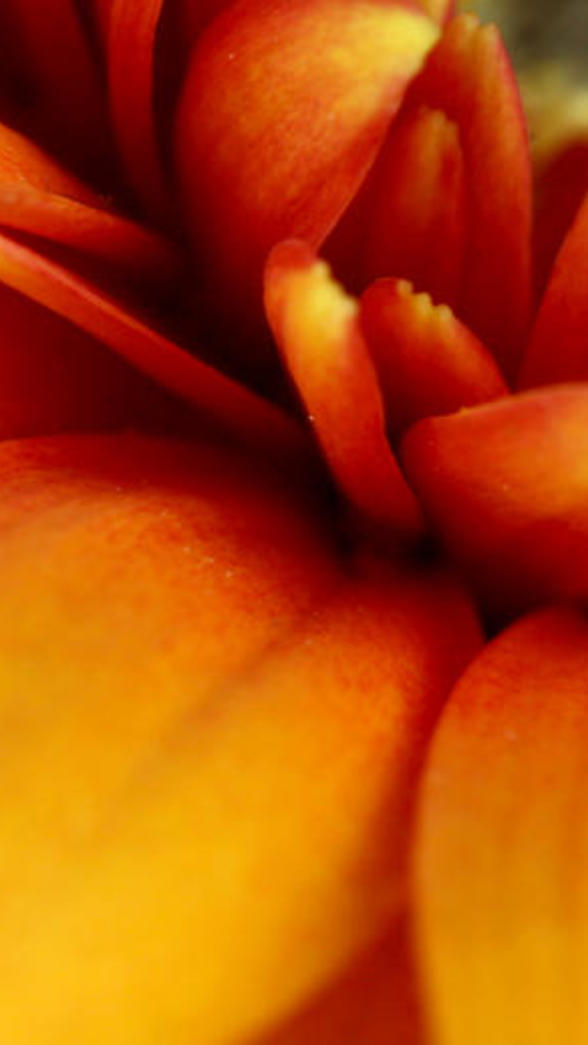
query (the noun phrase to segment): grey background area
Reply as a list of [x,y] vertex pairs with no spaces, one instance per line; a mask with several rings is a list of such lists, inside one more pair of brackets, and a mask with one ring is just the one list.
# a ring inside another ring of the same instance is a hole
[[498,22],[505,37],[510,51],[519,66],[526,66],[552,59],[565,61],[583,80],[588,81],[588,0],[472,0],[461,5],[465,8],[475,9],[485,21],[492,20]]

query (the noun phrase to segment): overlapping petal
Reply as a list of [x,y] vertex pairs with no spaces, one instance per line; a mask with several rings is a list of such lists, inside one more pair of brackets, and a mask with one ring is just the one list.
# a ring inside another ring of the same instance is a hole
[[428,760],[421,798],[416,850],[416,892],[418,904],[418,946],[426,976],[425,986],[432,1038],[441,1045],[524,1045],[583,1040],[588,1032],[588,1012],[585,987],[588,958],[588,837],[585,812],[588,724],[588,621],[585,615],[568,608],[547,609],[520,621],[491,644],[469,668],[452,695]]
[[5,749],[0,823],[3,851],[1,1035],[15,1044],[52,1042],[64,1031],[80,1042],[156,1042],[173,1030],[174,1042],[231,1042],[270,1025],[328,981],[385,930],[402,904],[407,816],[423,747],[446,691],[478,645],[478,631],[466,598],[444,572],[420,573],[375,562],[345,576],[323,539],[310,501],[240,457],[127,436],[32,440],[0,446],[3,490],[0,530],[4,563],[0,663]]

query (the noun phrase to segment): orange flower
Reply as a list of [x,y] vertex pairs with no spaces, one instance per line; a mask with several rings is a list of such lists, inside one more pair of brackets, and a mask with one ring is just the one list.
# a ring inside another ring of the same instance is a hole
[[[588,843],[582,814],[588,666],[588,356],[585,343],[588,212],[586,168],[566,151],[565,183],[574,184],[574,204],[557,201],[558,158],[546,173],[535,231],[526,129],[512,73],[497,32],[439,0],[147,0],[5,1],[0,16],[3,60],[0,78],[0,448],[3,597],[0,609],[0,670],[3,726],[1,1039],[16,1045],[132,1045],[467,1045],[538,1045],[583,1038]],[[539,278],[533,284],[532,233],[536,231]],[[547,284],[537,305],[532,287]]]

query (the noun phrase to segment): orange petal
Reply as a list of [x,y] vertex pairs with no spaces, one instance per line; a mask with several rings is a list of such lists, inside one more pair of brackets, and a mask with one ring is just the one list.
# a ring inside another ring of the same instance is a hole
[[392,1045],[425,1045],[425,1038],[413,965],[405,925],[401,924],[388,933],[386,937],[353,964],[345,974],[301,1012],[276,1031],[255,1041],[252,1045]]
[[23,136],[0,123],[0,225],[46,238],[52,242],[74,248],[84,255],[107,263],[110,268],[142,280],[148,278],[152,284],[165,285],[178,274],[179,263],[171,246],[166,240],[141,226],[106,209],[100,197],[58,165]]
[[374,159],[408,80],[414,75],[439,32],[432,21],[409,4],[366,0],[241,0],[224,10],[204,33],[194,53],[179,110],[176,131],[178,169],[194,244],[221,309],[239,316],[257,311],[263,264],[268,251],[278,240],[297,236],[318,248],[350,201]]
[[588,381],[588,302],[586,274],[588,270],[588,196],[587,194],[557,257],[521,368],[520,383],[522,387],[570,381]]
[[494,353],[508,377],[515,373],[528,327],[530,304],[531,173],[526,130],[520,100],[511,66],[495,26],[481,26],[473,15],[463,15],[452,22],[431,54],[422,75],[415,81],[407,95],[407,105],[422,104],[442,109],[458,124],[466,161],[468,200],[468,242],[464,274],[465,280],[459,314]]
[[360,329],[358,306],[331,277],[328,267],[304,243],[288,241],[277,246],[271,253],[266,270],[265,300],[269,322],[333,474],[345,494],[359,511],[375,522],[412,536],[420,532],[422,522],[418,506],[404,479],[387,440],[383,407],[375,371]]
[[361,301],[361,324],[374,360],[382,386],[389,429],[397,431],[429,415],[450,413],[464,407],[487,401],[508,394],[508,389],[492,357],[474,335],[457,319],[446,305],[434,306],[428,294],[415,294],[409,283],[395,280],[380,280],[367,291]]
[[568,598],[587,598],[588,586],[588,384],[552,387],[465,410],[453,415],[422,421],[410,430],[403,443],[403,460],[409,477],[424,506],[454,557],[461,562],[492,608],[510,612],[540,602]]
[[154,110],[154,74],[156,33],[165,0],[144,0],[138,5],[135,0],[113,0],[108,17],[108,76],[111,114],[118,144],[128,178],[150,215],[160,222],[167,223],[171,215],[171,201],[169,188],[162,163]]
[[0,281],[24,294],[65,318],[113,349],[140,370],[197,407],[203,417],[210,420],[245,444],[265,451],[299,455],[305,444],[304,436],[296,424],[278,408],[196,358],[146,325],[111,298],[106,296],[72,273],[0,234]]
[[588,623],[585,616],[566,609],[549,609],[522,620],[490,645],[464,676],[453,692],[430,755],[421,798],[416,850],[416,886],[420,947],[433,1039],[440,1045],[530,1045],[552,1045],[556,1042],[579,1042],[588,1039],[588,1008],[585,989],[588,972],[588,835],[585,805],[588,782]]
[[425,740],[445,693],[480,641],[467,604],[453,583],[439,575],[413,576],[379,566],[374,579],[345,580],[319,537],[310,505],[297,501],[279,476],[256,473],[244,459],[204,448],[194,450],[128,437],[28,441],[0,446],[3,595],[0,611],[3,735],[8,739],[1,765],[2,933],[0,1035],[12,1045],[48,1044],[64,1038],[88,1042],[173,1041],[177,1044],[238,1042],[276,1021],[331,979],[382,932],[400,903],[408,811]]
[[441,112],[424,107],[403,109],[391,127],[369,175],[324,249],[326,255],[351,285],[359,291],[379,276],[393,276],[408,279],[420,290],[429,292],[435,301],[454,305],[458,300],[462,282],[466,224],[463,154],[456,125]]

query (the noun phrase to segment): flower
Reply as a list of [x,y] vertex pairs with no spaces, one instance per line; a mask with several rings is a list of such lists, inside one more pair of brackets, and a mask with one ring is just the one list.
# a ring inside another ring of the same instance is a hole
[[[542,171],[535,228],[541,280],[532,281],[532,169],[518,91],[497,32],[439,0],[213,0],[56,2],[42,10],[30,0],[10,0],[0,15],[6,52],[0,87],[0,319],[3,597],[0,609],[0,668],[4,734],[2,832],[4,890],[1,1033],[13,1045],[58,1042],[217,1045],[543,1043],[583,1037],[587,842],[583,813],[588,659],[588,383],[585,342],[588,188],[582,150],[566,148]],[[573,170],[574,206],[555,192],[560,170]]]

